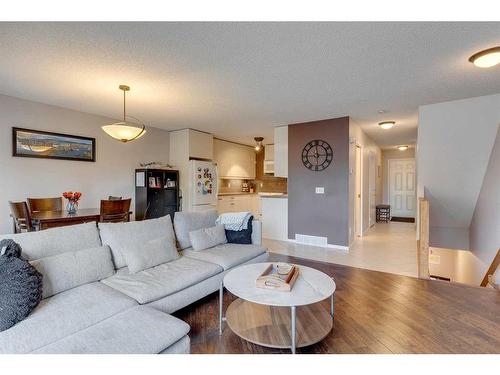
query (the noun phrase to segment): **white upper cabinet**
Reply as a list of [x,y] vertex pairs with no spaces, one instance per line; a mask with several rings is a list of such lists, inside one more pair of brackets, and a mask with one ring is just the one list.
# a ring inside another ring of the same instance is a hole
[[288,177],[288,126],[283,126],[274,128],[274,176],[279,177]]
[[267,161],[274,161],[275,159],[275,148],[273,144],[267,144],[269,145],[265,145],[264,151],[265,149],[265,155],[264,159]]
[[208,133],[198,131],[190,129],[188,129],[189,145],[189,157],[191,158],[212,160],[214,156],[213,153],[213,135]]
[[255,170],[256,158],[253,147],[238,144],[218,139],[214,139],[214,160],[218,166],[218,174],[220,178],[250,179],[254,179],[256,174]]

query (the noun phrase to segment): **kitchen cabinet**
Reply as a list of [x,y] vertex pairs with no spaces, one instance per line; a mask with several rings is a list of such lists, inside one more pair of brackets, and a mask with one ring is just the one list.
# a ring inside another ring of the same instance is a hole
[[274,177],[288,177],[288,126],[275,127],[274,130]]
[[223,213],[232,212],[236,212],[249,211],[253,213],[255,219],[260,219],[260,200],[258,196],[254,194],[242,194],[240,195],[226,195],[218,196],[217,206],[217,210],[219,214]]
[[275,159],[275,149],[274,144],[269,144],[264,146],[266,147],[264,148],[265,152],[265,156],[264,160],[269,161],[274,161]]
[[285,197],[261,197],[261,211],[262,231],[262,237],[264,238],[284,241],[288,241],[288,199]]
[[218,139],[214,139],[214,160],[218,166],[218,172],[219,178],[236,179],[255,179],[255,152],[253,147],[248,146],[235,143]]

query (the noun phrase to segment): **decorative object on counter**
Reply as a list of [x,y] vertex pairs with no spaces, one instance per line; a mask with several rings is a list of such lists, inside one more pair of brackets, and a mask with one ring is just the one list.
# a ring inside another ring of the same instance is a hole
[[[119,140],[124,143],[132,141],[137,139],[143,136],[146,132],[145,128],[145,124],[138,119],[132,116],[126,114],[126,92],[130,91],[130,87],[126,85],[120,85],[119,89],[123,91],[123,120],[124,121],[102,126],[102,130],[110,136],[115,139]],[[127,121],[127,118],[133,120],[134,122]]]
[[266,289],[270,289],[278,291],[289,292],[291,291],[296,280],[299,275],[299,270],[298,266],[288,264],[284,263],[280,263],[276,264],[270,264],[264,271],[256,280],[256,287]]
[[305,167],[313,171],[321,171],[327,168],[331,163],[333,159],[333,152],[331,147],[326,141],[320,140],[312,140],[304,146],[302,153],[302,161]]
[[173,169],[174,167],[168,163],[161,162],[157,161],[152,161],[154,162],[149,162],[141,163],[139,164],[141,168],[150,169]]
[[24,319],[34,310],[39,303],[42,297],[42,275],[26,260],[21,258],[21,253],[20,246],[12,240],[2,240],[0,243],[0,281],[0,307],[1,312],[0,317],[0,332],[8,329]]
[[256,143],[255,147],[255,151],[258,152],[262,149],[262,143],[264,139],[263,137],[254,137],[254,139]]
[[244,192],[249,192],[249,182],[247,180],[243,180],[241,186],[241,191]]
[[65,192],[63,193],[63,197],[68,200],[66,207],[68,214],[74,214],[76,213],[78,209],[79,199],[81,198],[82,194],[83,193],[78,192],[74,192],[68,191],[70,192]]
[[96,139],[92,138],[51,132],[18,128],[14,127],[12,135],[13,157],[23,157],[68,160],[95,162],[96,148]]

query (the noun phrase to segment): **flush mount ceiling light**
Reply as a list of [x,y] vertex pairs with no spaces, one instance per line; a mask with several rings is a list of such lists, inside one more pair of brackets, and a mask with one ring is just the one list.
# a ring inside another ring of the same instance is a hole
[[262,137],[254,137],[254,139],[256,143],[255,147],[255,151],[258,152],[262,149],[262,142],[264,138]]
[[408,149],[410,147],[406,145],[399,145],[401,146],[397,146],[397,149],[401,151],[404,151]]
[[[126,92],[130,91],[130,87],[126,85],[120,85],[119,89],[123,91],[123,120],[124,121],[102,126],[103,131],[115,139],[119,140],[125,143],[137,139],[141,137],[146,133],[145,126],[141,121],[136,118],[132,116],[126,115]],[[127,119],[132,119],[134,122],[127,121]]]
[[478,67],[483,68],[489,68],[494,66],[500,63],[500,46],[490,48],[479,52],[473,55],[469,59],[469,61]]
[[391,129],[395,124],[395,121],[384,121],[384,122],[377,123],[381,128],[387,130],[387,129]]

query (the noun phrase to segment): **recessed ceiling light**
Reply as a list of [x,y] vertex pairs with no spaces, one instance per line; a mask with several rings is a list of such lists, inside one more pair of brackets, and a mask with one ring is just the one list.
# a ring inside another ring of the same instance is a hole
[[489,68],[494,66],[500,63],[500,46],[490,48],[479,52],[473,55],[469,59],[469,61],[478,67],[483,68]]
[[408,149],[408,146],[406,145],[399,145],[401,146],[397,146],[397,149],[401,151],[404,151]]
[[383,129],[388,130],[386,129],[390,129],[395,125],[395,121],[383,121],[385,122],[380,122],[378,125]]
[[376,111],[380,114],[384,114],[388,112],[387,110],[382,110],[384,109]]

